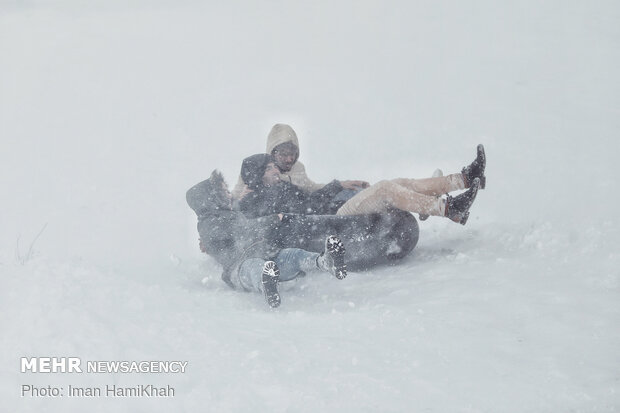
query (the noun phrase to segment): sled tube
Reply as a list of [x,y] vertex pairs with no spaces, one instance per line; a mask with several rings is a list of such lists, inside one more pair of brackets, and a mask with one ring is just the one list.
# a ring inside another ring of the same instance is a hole
[[278,229],[278,239],[282,248],[290,247],[300,248],[315,252],[323,252],[326,237],[330,235],[338,235],[344,243],[346,250],[346,260],[348,269],[354,271],[364,271],[379,265],[387,265],[394,264],[412,251],[418,242],[419,228],[417,221],[411,213],[395,209],[386,213],[376,214],[343,216],[329,215],[310,215],[284,214],[282,221]]

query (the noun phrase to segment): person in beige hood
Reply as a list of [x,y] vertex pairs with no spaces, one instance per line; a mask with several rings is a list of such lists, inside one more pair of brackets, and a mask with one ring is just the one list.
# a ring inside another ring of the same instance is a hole
[[[272,127],[267,139],[266,152],[274,157],[275,164],[280,172],[280,180],[286,181],[299,187],[307,193],[311,193],[323,188],[326,184],[318,184],[311,180],[306,174],[305,167],[302,162],[298,161],[299,155],[299,144],[297,136],[292,127],[286,124],[277,124]],[[344,189],[357,191],[369,186],[368,182],[358,180],[340,181],[340,183]],[[238,181],[232,192],[233,198],[238,200],[242,198],[250,191],[243,181],[240,175]]]

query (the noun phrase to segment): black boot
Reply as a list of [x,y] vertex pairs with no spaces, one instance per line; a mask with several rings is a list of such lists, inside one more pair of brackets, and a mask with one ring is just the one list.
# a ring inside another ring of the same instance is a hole
[[446,207],[445,216],[455,222],[465,225],[469,216],[469,210],[475,199],[478,191],[481,185],[479,178],[475,178],[467,191],[455,197],[447,196],[446,201]]
[[266,300],[270,307],[274,308],[280,305],[281,301],[278,289],[279,277],[279,269],[275,262],[271,261],[266,261],[263,267],[262,276],[262,285]]
[[485,189],[486,183],[486,178],[484,174],[486,165],[486,158],[483,144],[479,144],[477,147],[477,157],[469,166],[462,168],[462,173],[465,183],[465,187],[470,188],[475,178],[480,178],[480,185],[481,189]]
[[345,249],[344,245],[338,237],[333,235],[328,237],[325,242],[325,250],[317,259],[317,267],[332,274],[338,279],[343,280],[347,275],[347,271],[345,261],[344,262]]

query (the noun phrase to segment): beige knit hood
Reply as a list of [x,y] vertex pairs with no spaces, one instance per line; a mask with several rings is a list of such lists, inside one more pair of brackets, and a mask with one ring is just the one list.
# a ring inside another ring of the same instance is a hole
[[275,124],[272,128],[268,136],[266,149],[266,153],[271,154],[274,148],[282,143],[291,142],[297,147],[298,151],[298,158],[299,156],[299,145],[297,136],[295,132],[292,127],[286,124]]
[[[280,173],[280,179],[284,181],[289,182],[299,187],[306,192],[311,193],[320,189],[325,185],[317,184],[308,178],[303,163],[296,159],[290,171],[284,173]],[[266,153],[271,154],[274,148],[283,143],[290,142],[297,146],[299,159],[299,145],[297,136],[292,127],[286,124],[275,124],[272,128],[268,136],[266,148]],[[240,174],[236,185],[232,192],[233,198],[237,200],[241,198],[247,188]]]

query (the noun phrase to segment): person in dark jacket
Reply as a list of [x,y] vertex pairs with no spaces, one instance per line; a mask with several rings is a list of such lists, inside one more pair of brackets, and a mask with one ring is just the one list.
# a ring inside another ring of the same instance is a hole
[[280,179],[280,174],[271,155],[267,154],[255,154],[243,160],[241,171],[241,177],[245,185],[249,188],[249,192],[237,203],[239,208],[247,217],[257,217],[280,213],[289,213],[313,215],[333,215],[345,201],[338,202],[336,196],[344,190],[341,184],[337,179],[311,193],[307,193],[297,186],[289,182]]
[[[469,210],[476,198],[479,189],[484,189],[486,182],[485,170],[486,160],[484,146],[480,144],[476,148],[477,154],[473,162],[458,173],[443,176],[421,179],[412,179],[402,178],[381,181],[361,191],[343,203],[325,202],[332,199],[343,188],[335,181],[310,195],[306,195],[301,189],[288,182],[280,181],[270,156],[266,154],[253,155],[243,161],[241,176],[245,183],[252,191],[245,195],[239,202],[240,209],[249,216],[261,216],[274,213],[285,212],[303,214],[316,214],[357,215],[377,213],[384,213],[393,208],[425,215],[445,217],[465,226],[469,216]],[[442,194],[464,189],[468,190],[454,197],[448,195],[441,199]],[[335,193],[330,190],[329,185],[333,185]]]
[[[300,152],[300,146],[297,135],[291,126],[286,124],[275,124],[269,133],[267,139],[265,152],[273,156],[281,180],[289,182],[300,188],[303,192],[310,193],[314,192],[322,188],[324,184],[316,183],[308,177],[303,163],[299,160]],[[360,190],[368,186],[368,182],[357,180],[340,181],[345,190],[338,196],[344,202]],[[232,192],[233,199],[238,200],[242,199],[250,189],[244,182],[240,175],[237,182]]]
[[277,230],[284,215],[272,214],[257,218],[249,219],[240,212],[232,209],[232,198],[221,173],[215,169],[208,179],[197,184],[187,191],[186,200],[197,215],[201,250],[214,258],[224,269],[222,279],[230,286],[236,289],[262,291],[270,307],[277,307],[281,301],[277,283],[294,279],[301,273],[316,270],[327,271],[340,280],[346,277],[345,251],[344,246],[338,237],[332,236],[327,237],[323,254],[315,253],[296,248],[283,248],[277,244]]

